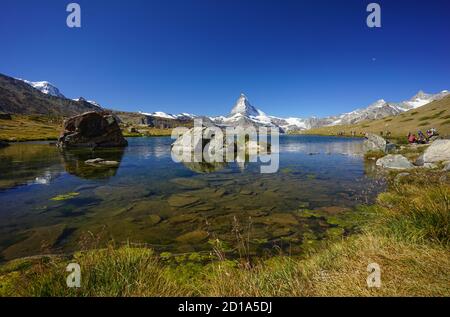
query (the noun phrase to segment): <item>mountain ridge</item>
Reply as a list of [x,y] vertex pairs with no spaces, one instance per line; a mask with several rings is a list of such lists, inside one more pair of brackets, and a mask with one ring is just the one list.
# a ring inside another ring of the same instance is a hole
[[84,100],[76,101],[65,98],[55,96],[43,92],[22,80],[17,79],[1,74],[0,75],[0,112],[15,114],[37,115],[58,116],[62,116],[67,117],[72,116],[89,111],[102,111],[105,110]]
[[[220,126],[235,126],[239,125],[246,126],[250,125],[277,128],[282,132],[300,131],[329,126],[356,124],[368,120],[376,120],[391,116],[395,116],[410,110],[418,108],[450,95],[448,89],[435,94],[430,94],[420,90],[417,94],[407,100],[399,102],[388,102],[384,99],[380,99],[366,107],[359,108],[349,112],[320,118],[314,117],[305,118],[299,117],[291,117],[285,118],[268,115],[263,111],[252,105],[246,95],[242,92],[227,116],[205,117]],[[54,114],[68,116],[78,114],[87,111],[97,111],[106,110],[96,102],[87,100],[82,97],[75,99],[67,99],[56,86],[47,81],[32,82],[24,79],[17,79],[0,74],[0,111],[23,114]],[[112,111],[119,113],[128,113],[144,117],[140,122],[153,122],[160,119],[166,121],[185,122],[202,116],[189,113],[171,114],[160,111],[150,113],[146,112],[138,112]]]

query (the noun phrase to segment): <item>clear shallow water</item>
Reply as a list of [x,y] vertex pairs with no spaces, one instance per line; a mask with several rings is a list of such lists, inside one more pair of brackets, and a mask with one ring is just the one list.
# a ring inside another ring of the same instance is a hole
[[[243,166],[232,163],[215,169],[208,166],[190,166],[172,161],[170,153],[171,138],[130,138],[128,147],[123,150],[112,149],[95,151],[83,150],[61,152],[47,143],[15,144],[0,150],[0,257],[4,259],[54,252],[71,252],[87,246],[96,247],[108,241],[142,243],[160,251],[181,252],[211,250],[211,240],[220,239],[233,248],[234,230],[238,225],[248,238],[255,253],[265,252],[280,244],[289,245],[290,252],[302,252],[306,234],[311,239],[323,239],[327,229],[334,227],[320,217],[303,217],[312,210],[339,214],[360,204],[370,202],[383,185],[370,175],[373,167],[364,163],[362,152],[362,140],[308,136],[282,136],[280,140],[280,168],[277,174],[260,174],[258,163],[248,163]],[[98,157],[121,162],[119,168],[100,168],[84,165],[85,160]]]

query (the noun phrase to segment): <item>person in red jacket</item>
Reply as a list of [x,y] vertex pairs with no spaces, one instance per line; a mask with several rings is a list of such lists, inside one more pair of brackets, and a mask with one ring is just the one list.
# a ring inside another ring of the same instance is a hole
[[408,136],[408,141],[410,144],[415,143],[417,142],[417,138],[416,138],[415,134],[413,134],[409,133]]

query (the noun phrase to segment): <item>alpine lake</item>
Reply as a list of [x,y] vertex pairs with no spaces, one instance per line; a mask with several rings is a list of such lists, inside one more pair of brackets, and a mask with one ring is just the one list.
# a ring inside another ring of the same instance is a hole
[[[62,151],[48,142],[16,143],[0,150],[0,261],[7,261],[15,258],[46,254],[68,254],[87,248],[100,248],[110,243],[146,246],[161,254],[209,254],[219,249],[225,254],[236,255],[242,245],[250,255],[262,256],[276,254],[299,255],[329,239],[339,239],[358,230],[358,222],[364,215],[362,205],[371,204],[378,193],[385,189],[384,180],[376,176],[374,163],[364,161],[361,139],[312,136],[280,136],[280,168],[275,174],[260,174],[260,163],[234,163],[215,165],[199,163],[187,164],[173,162],[170,144],[174,141],[169,137],[128,138],[129,146],[123,149],[82,149]],[[98,167],[85,164],[86,160],[100,158],[120,162],[119,166]]]

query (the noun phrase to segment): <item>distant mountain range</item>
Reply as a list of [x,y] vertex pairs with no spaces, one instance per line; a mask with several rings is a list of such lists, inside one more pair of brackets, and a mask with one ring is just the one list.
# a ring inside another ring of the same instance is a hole
[[[304,130],[326,126],[357,124],[363,121],[380,119],[385,117],[398,115],[402,113],[425,105],[450,95],[449,91],[445,90],[436,94],[428,94],[420,91],[410,99],[399,103],[389,102],[381,99],[370,105],[347,113],[321,118],[300,118],[296,117],[284,118],[269,115],[257,108],[251,105],[247,97],[242,93],[229,114],[225,116],[212,117],[206,118],[220,126],[244,126],[253,125],[279,128],[281,132]],[[70,116],[89,111],[98,111],[105,110],[97,102],[87,100],[82,97],[72,100],[65,97],[58,88],[46,81],[36,82],[13,78],[0,74],[0,112],[24,114],[38,114]],[[167,127],[173,127],[179,123],[183,124],[201,116],[188,113],[172,114],[158,111],[151,113],[141,112],[137,113],[117,112],[118,116],[126,120],[132,117],[133,123],[150,124],[160,122]]]

